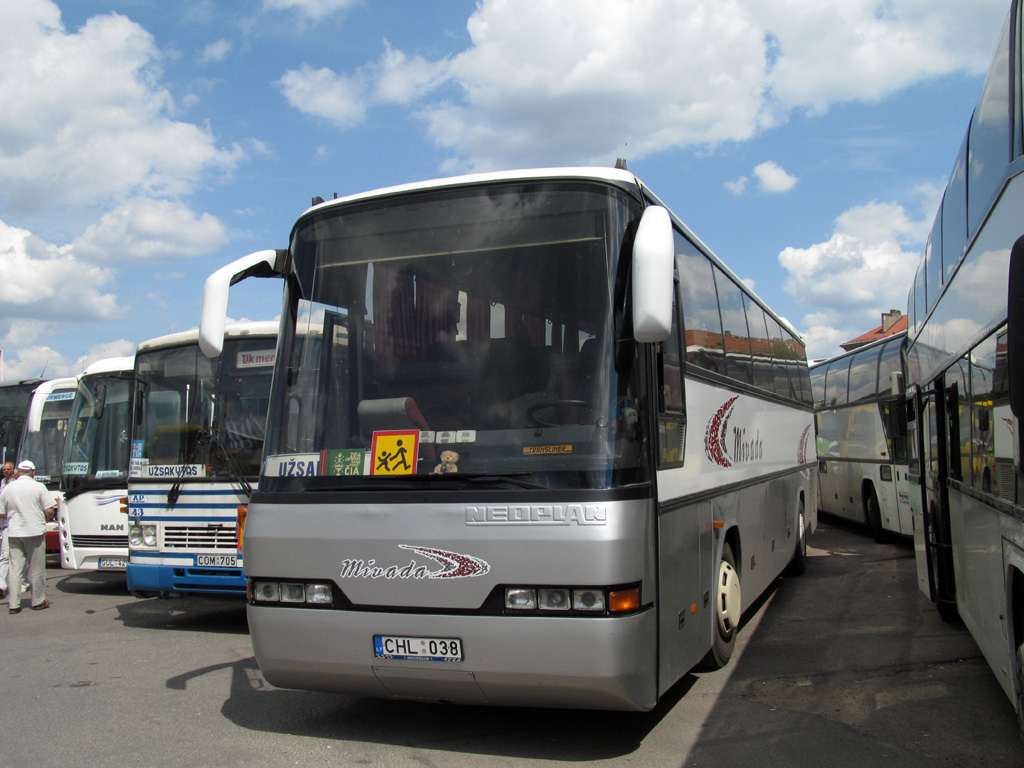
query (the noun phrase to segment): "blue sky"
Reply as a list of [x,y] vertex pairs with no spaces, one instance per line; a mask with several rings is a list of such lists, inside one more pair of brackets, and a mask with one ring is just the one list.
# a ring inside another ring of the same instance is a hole
[[[906,293],[1009,6],[1005,0],[907,0],[437,0],[429,2],[351,0],[175,1],[20,0],[0,4],[0,326],[5,379],[76,374],[95,359],[131,353],[141,340],[196,326],[204,277],[223,264],[255,250],[286,247],[290,227],[311,199],[480,170],[611,163],[620,156],[744,280],[803,335],[814,358],[835,354],[838,344],[879,324],[882,311],[906,308]],[[254,279],[235,287],[228,313],[234,319],[274,319],[280,312],[281,283]]]

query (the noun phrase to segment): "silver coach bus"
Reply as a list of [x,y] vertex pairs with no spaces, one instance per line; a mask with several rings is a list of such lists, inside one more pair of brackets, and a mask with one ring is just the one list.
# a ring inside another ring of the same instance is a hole
[[285,294],[261,477],[249,508],[245,532],[248,617],[256,656],[266,680],[276,686],[382,697],[485,704],[645,710],[696,664],[723,667],[731,655],[742,613],[785,568],[803,571],[807,537],[816,524],[812,402],[803,343],[633,176],[620,169],[559,169],[479,175],[401,186],[324,202],[317,198],[293,228],[288,250],[259,252],[221,269],[207,280],[199,339],[206,354],[218,355],[230,284],[248,276],[284,276]]

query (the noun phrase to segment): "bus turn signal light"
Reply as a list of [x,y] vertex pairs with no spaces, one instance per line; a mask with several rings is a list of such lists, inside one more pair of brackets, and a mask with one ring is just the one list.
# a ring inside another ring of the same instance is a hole
[[612,613],[621,612],[628,612],[637,610],[640,605],[640,599],[639,588],[631,588],[625,590],[609,592],[609,609]]

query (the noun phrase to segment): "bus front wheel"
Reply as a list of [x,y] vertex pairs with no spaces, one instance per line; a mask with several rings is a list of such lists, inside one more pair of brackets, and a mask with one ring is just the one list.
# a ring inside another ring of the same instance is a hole
[[885,536],[885,532],[882,526],[880,507],[875,492],[873,488],[869,488],[867,494],[865,503],[867,520],[871,530],[874,540],[878,543],[883,543]]
[[715,613],[716,625],[714,629],[712,646],[702,662],[702,666],[707,669],[719,669],[727,665],[734,649],[742,608],[740,580],[731,545],[725,542],[719,564],[715,592]]

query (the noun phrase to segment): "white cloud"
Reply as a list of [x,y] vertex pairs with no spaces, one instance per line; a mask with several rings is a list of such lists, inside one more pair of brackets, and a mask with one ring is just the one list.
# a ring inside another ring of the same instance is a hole
[[725,182],[724,186],[728,191],[737,196],[742,195],[746,190],[750,178],[746,176],[740,176],[737,180],[730,182]]
[[345,11],[361,0],[263,0],[263,9],[270,11],[294,11],[306,19],[317,21],[332,15]]
[[341,128],[347,128],[362,122],[366,114],[366,85],[359,76],[351,77],[337,74],[328,68],[315,69],[303,63],[300,69],[287,71],[276,84],[291,106],[311,115],[325,119]]
[[[838,103],[854,100],[875,101],[919,81],[958,71],[983,72],[994,42],[992,32],[1006,15],[1006,0],[977,0],[966,15],[961,0],[840,0],[827,4],[812,0],[650,0],[638,4],[615,0],[481,0],[467,23],[471,46],[436,63],[386,47],[380,59],[347,74],[306,66],[285,74],[279,84],[293,106],[346,128],[365,120],[369,108],[382,103],[416,104],[433,142],[451,152],[446,170],[587,162],[609,163],[625,151],[634,160],[670,148],[745,140],[782,121],[795,109],[821,112]],[[735,195],[746,189],[744,180],[726,185]],[[764,191],[784,191],[769,180],[761,182]]]
[[64,31],[57,6],[46,0],[0,4],[0,118],[0,200],[8,211],[50,209],[70,204],[100,205],[140,194],[176,196],[188,193],[207,173],[230,173],[245,155],[241,146],[219,148],[209,128],[174,120],[175,105],[169,92],[159,84],[161,55],[148,31],[117,13],[92,17],[74,34]]
[[[20,346],[13,355],[5,351],[3,357],[3,380],[9,382],[38,377],[53,378],[78,375],[90,365],[103,359],[134,355],[137,343],[123,339],[98,344],[74,360],[69,360],[49,346]],[[10,341],[20,341],[22,337],[18,336]],[[0,339],[0,348],[4,348],[4,342]]]
[[232,48],[232,44],[223,38],[212,43],[208,44],[200,54],[197,60],[201,63],[213,63],[223,61],[230,52]]
[[0,261],[3,265],[3,278],[0,282],[0,335],[9,334],[14,316],[51,322],[60,320],[109,319],[122,315],[123,305],[110,294],[101,294],[99,289],[111,282],[113,275],[111,270],[89,264],[77,258],[69,246],[59,247],[46,243],[26,230],[9,226],[0,220]]
[[224,226],[217,218],[207,213],[197,214],[184,204],[162,200],[138,199],[129,201],[103,216],[98,224],[90,226],[73,244],[75,255],[92,262],[139,261],[190,257],[212,253],[227,243],[229,239]]
[[373,105],[391,103],[406,104],[443,83],[447,75],[447,61],[431,62],[419,56],[409,57],[385,43],[385,49],[379,60],[366,65],[351,75],[339,74],[327,67],[315,69],[304,63],[299,69],[287,71],[276,83],[290,105],[306,113],[325,119],[341,128],[348,128],[363,121],[369,108]]
[[768,161],[755,166],[753,173],[758,178],[760,190],[769,193],[779,193],[789,191],[796,185],[798,178],[791,175],[774,162]]
[[912,283],[930,220],[912,220],[902,206],[894,203],[871,203],[848,210],[837,218],[834,232],[829,240],[803,248],[786,248],[779,255],[780,264],[790,273],[784,287],[800,304],[812,309],[801,324],[808,342],[809,356],[818,357],[829,356],[838,352],[838,343],[857,336],[878,325],[882,312],[895,307],[905,312],[908,288]]

